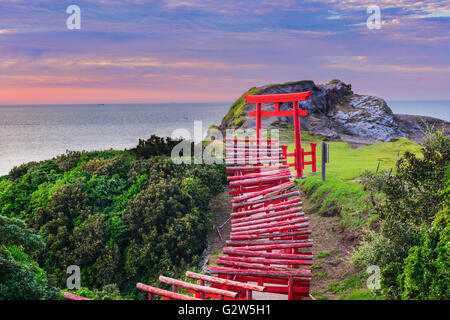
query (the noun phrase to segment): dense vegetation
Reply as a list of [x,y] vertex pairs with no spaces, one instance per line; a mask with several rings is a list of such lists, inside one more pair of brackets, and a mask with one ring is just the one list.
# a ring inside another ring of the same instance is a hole
[[363,268],[372,265],[380,266],[382,273],[382,294],[387,298],[400,299],[450,299],[450,293],[450,192],[450,139],[438,132],[429,136],[423,147],[420,157],[408,152],[397,162],[395,175],[379,172],[365,174],[363,185],[371,191],[376,201],[374,207],[378,215],[377,231],[368,231],[366,239],[354,255],[354,263]]
[[160,273],[171,275],[179,274],[189,266],[196,265],[204,247],[209,224],[208,207],[211,197],[222,190],[225,180],[224,166],[198,165],[175,165],[167,155],[174,142],[152,136],[149,140],[140,142],[137,147],[129,151],[118,151],[70,152],[47,161],[29,163],[15,168],[7,175],[0,178],[0,298],[24,299],[51,298],[58,297],[54,288],[65,288],[67,276],[66,270],[69,265],[78,265],[81,269],[81,284],[86,295],[102,298],[130,297],[136,295],[135,282],[154,283]]
[[0,214],[0,299],[52,299],[58,296],[57,291],[49,286],[46,272],[40,268],[36,261],[37,253],[41,251],[44,247],[44,243],[40,237],[27,227],[24,222],[18,219],[9,218]]
[[[342,291],[342,298],[397,299],[450,299],[449,250],[450,164],[450,140],[440,132],[428,133],[428,138],[422,147],[402,138],[394,142],[374,144],[360,148],[353,148],[341,142],[331,142],[331,162],[328,166],[327,181],[323,182],[319,177],[312,175],[302,181],[302,187],[309,196],[312,211],[324,216],[339,215],[339,227],[355,234],[364,234],[363,240],[353,254],[352,262],[361,269],[361,273],[351,290]],[[364,282],[366,268],[372,265],[380,266],[381,272],[381,290],[368,292]],[[379,169],[371,171],[363,168],[377,168],[378,164]]]

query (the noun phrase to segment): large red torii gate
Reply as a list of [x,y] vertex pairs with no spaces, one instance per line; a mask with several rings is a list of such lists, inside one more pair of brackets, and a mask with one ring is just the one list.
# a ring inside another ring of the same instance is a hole
[[[300,116],[304,116],[308,115],[308,111],[304,110],[299,107],[299,101],[307,101],[312,94],[311,90],[306,92],[282,94],[264,95],[245,95],[245,98],[248,103],[256,103],[256,110],[249,113],[248,117],[256,117],[256,125],[257,139],[261,139],[262,117],[281,116],[294,116],[294,125],[295,147],[294,153],[286,154],[287,146],[284,146],[283,150],[284,156],[294,156],[294,165],[297,173],[297,177],[303,177],[303,170],[305,165],[312,165],[312,172],[316,172],[316,143],[311,143],[311,151],[305,153],[301,145],[301,137]],[[266,111],[261,108],[262,103],[275,103],[275,111]],[[280,110],[280,102],[292,102],[294,107],[290,110]],[[312,160],[308,162],[304,161],[304,155],[311,155]]]

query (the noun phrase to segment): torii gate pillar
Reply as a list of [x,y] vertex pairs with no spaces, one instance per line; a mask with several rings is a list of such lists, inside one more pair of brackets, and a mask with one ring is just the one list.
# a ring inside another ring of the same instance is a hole
[[295,158],[296,170],[298,174],[298,178],[303,176],[303,166],[304,158],[302,154],[303,148],[302,150],[301,143],[301,135],[300,118],[298,110],[299,106],[298,100],[293,102],[294,116],[294,125],[295,147]]

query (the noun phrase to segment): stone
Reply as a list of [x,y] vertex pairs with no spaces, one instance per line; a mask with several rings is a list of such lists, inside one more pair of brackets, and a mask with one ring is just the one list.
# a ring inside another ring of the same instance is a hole
[[[448,135],[450,131],[450,122],[434,118],[408,115],[394,115],[384,99],[374,96],[355,94],[352,90],[351,85],[335,79],[326,84],[316,85],[312,80],[307,80],[264,86],[251,89],[246,93],[260,95],[312,91],[312,95],[309,101],[301,102],[301,108],[308,110],[308,116],[301,117],[301,128],[315,135],[325,136],[330,139],[339,139],[354,144],[367,144],[379,141],[389,141],[394,138],[401,137],[420,143],[424,140],[423,130],[427,123],[435,126],[436,129],[441,129]],[[231,128],[255,128],[256,124],[255,118],[249,118],[247,114],[255,109],[255,105],[246,103],[243,94],[233,105],[228,113],[223,119],[218,129],[223,130]],[[292,126],[293,122],[293,117],[264,117],[262,123],[263,128],[280,128]],[[262,110],[274,110],[274,104],[262,104]],[[284,110],[292,109],[292,104],[282,103],[279,109]]]

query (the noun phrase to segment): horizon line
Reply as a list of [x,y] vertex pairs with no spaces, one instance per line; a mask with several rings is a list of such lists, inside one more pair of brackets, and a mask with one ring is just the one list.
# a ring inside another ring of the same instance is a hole
[[[13,106],[66,106],[87,105],[101,106],[112,105],[134,105],[157,104],[200,104],[219,103],[223,103],[232,104],[235,102],[229,101],[210,101],[204,102],[194,101],[192,102],[188,101],[180,102],[171,101],[167,102],[125,102],[103,103],[98,103],[93,102],[85,103],[44,103],[26,104],[28,103],[23,104],[19,103],[11,104],[1,104],[0,102],[0,107]],[[450,101],[450,96],[449,98],[439,99],[383,99],[387,102],[394,101]]]
[[185,102],[175,102],[137,102],[136,103],[130,102],[125,102],[103,103],[46,103],[26,104],[22,104],[18,103],[16,104],[0,104],[0,107],[5,106],[59,106],[92,105],[97,106],[116,105],[133,105],[156,104],[188,104],[186,103],[193,104],[200,104],[219,103],[223,103],[232,104],[234,102],[226,101],[216,101],[200,102],[196,101],[192,102],[187,101]]

